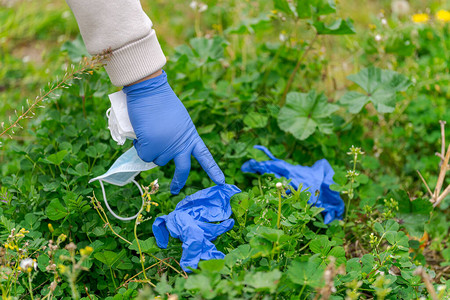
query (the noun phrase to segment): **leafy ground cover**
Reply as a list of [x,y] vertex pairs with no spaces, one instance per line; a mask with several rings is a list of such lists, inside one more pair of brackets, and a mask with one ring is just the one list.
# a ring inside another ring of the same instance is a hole
[[[157,0],[142,4],[155,13],[154,24],[170,21],[170,26],[157,25],[170,61],[165,68],[171,84],[187,108],[199,132],[231,184],[236,184],[244,191],[231,199],[236,226],[214,242],[226,259],[201,262],[196,272],[186,275],[177,264],[181,256],[181,243],[173,238],[167,249],[159,249],[150,230],[153,218],[169,213],[182,198],[212,184],[195,162],[186,187],[179,196],[170,196],[169,185],[174,169],[171,165],[141,173],[139,181],[149,187],[158,178],[159,191],[146,193],[147,207],[138,221],[118,222],[102,209],[99,186],[87,182],[106,171],[112,162],[132,144],[118,147],[110,137],[105,112],[108,107],[107,95],[114,91],[105,72],[83,58],[86,53],[73,19],[65,6],[44,1],[44,5],[4,1],[0,10],[2,49],[0,75],[2,132],[22,114],[22,100],[26,112],[40,88],[43,96],[53,88],[44,86],[48,80],[65,87],[42,99],[25,119],[2,136],[0,195],[0,279],[2,299],[147,299],[157,297],[172,299],[448,299],[450,286],[449,196],[444,195],[450,180],[445,179],[449,134],[442,121],[449,120],[449,7],[438,1],[430,3],[396,1],[377,4],[335,3],[331,1],[210,1],[205,12],[202,6],[183,2],[167,4]],[[288,180],[242,173],[239,168],[247,159],[266,160],[264,155],[252,147],[257,144],[267,146],[274,155],[294,164],[311,165],[317,160],[326,157],[335,170],[335,187],[347,204],[343,220],[324,225],[320,209],[307,203],[312,191],[294,191],[287,196]],[[139,211],[141,199],[132,186],[123,188],[107,187],[111,203],[122,216]],[[43,7],[49,11],[42,19],[33,15]],[[73,73],[64,70],[74,63]]]

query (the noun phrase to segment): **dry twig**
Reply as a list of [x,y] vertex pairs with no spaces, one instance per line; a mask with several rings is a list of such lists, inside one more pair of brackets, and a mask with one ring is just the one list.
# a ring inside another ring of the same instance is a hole
[[429,186],[418,169],[417,171],[421,179],[425,185],[430,196],[430,201],[433,205],[435,207],[439,206],[442,201],[446,196],[450,194],[450,184],[441,193],[442,187],[444,183],[447,171],[449,170],[450,150],[450,144],[445,152],[445,121],[440,121],[441,129],[441,138],[442,144],[441,149],[441,153],[437,153],[435,154],[441,158],[440,165],[440,169],[437,182],[434,191],[432,192]]
[[420,266],[414,271],[414,275],[419,275],[422,279],[424,283],[429,294],[433,300],[438,300],[438,296],[435,290],[433,285],[432,285],[430,276],[428,275],[422,266]]

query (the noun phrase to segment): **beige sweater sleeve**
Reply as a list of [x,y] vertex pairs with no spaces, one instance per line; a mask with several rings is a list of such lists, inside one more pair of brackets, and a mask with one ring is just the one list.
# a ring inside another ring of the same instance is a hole
[[161,69],[166,64],[166,58],[157,39],[155,31],[152,27],[152,22],[143,10],[139,0],[66,0],[74,14],[87,49],[91,55],[99,54],[108,49],[112,50],[112,53],[105,63],[105,68],[113,84],[117,86],[129,85]]

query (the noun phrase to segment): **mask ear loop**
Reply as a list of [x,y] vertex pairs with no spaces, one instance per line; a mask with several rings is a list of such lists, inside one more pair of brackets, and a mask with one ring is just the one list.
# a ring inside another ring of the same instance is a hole
[[116,218],[123,221],[128,221],[136,219],[143,208],[144,206],[144,201],[142,188],[140,186],[135,180],[132,180],[132,181],[138,188],[141,194],[142,202],[142,204],[141,208],[137,214],[131,217],[122,217],[118,215],[111,209],[107,200],[106,194],[102,180],[99,180],[101,187],[105,204],[111,214]]

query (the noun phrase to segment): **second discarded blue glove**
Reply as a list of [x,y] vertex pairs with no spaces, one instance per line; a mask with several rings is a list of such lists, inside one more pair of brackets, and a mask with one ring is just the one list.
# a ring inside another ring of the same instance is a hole
[[[324,217],[324,223],[328,224],[336,219],[341,219],[345,208],[344,203],[339,193],[330,189],[330,185],[334,184],[333,178],[334,171],[329,163],[325,158],[318,161],[311,167],[290,164],[282,160],[277,158],[264,146],[257,145],[253,148],[263,151],[271,160],[259,162],[253,159],[244,163],[240,169],[244,172],[248,172],[261,174],[270,173],[274,174],[276,178],[284,177],[291,180],[290,184],[296,189],[301,185],[303,190],[309,188],[311,195],[308,203],[324,209],[323,213]],[[316,195],[315,191],[320,191],[319,196]]]
[[123,91],[127,96],[127,104],[129,117],[137,138],[133,143],[140,158],[146,162],[153,162],[159,166],[163,166],[173,159],[175,164],[175,173],[170,188],[172,194],[178,194],[187,181],[191,166],[191,154],[195,157],[211,179],[217,184],[221,185],[225,183],[225,176],[214,160],[211,154],[198,133],[187,111],[168,83],[165,71],[161,75],[130,86],[123,87]]

